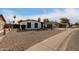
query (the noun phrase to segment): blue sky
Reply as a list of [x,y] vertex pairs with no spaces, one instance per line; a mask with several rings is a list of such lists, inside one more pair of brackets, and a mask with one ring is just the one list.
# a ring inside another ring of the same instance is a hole
[[17,15],[18,14],[26,16],[29,16],[41,14],[46,14],[52,12],[53,12],[57,9],[61,11],[65,10],[61,8],[3,8],[1,9],[0,10],[0,11],[4,10],[8,10],[15,11]]
[[37,18],[40,17],[42,21],[44,18],[49,18],[51,20],[55,21],[55,20],[59,22],[59,19],[62,17],[66,17],[70,19],[71,23],[79,22],[79,9],[71,8],[0,8],[0,14],[3,14],[6,20],[9,21],[13,21],[14,20],[13,17],[15,14],[17,16],[16,21],[17,22],[19,20],[34,19],[35,20],[39,19]]

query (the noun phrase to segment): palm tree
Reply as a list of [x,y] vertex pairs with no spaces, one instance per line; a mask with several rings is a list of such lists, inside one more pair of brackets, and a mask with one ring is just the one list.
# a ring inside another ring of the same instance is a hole
[[13,16],[14,20],[13,23],[15,23],[15,20],[16,16]]
[[43,20],[44,23],[48,23],[49,21],[49,19],[47,18]]

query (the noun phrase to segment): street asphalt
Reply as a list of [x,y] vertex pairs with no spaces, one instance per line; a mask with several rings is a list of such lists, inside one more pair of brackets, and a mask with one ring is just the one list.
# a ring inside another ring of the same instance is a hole
[[68,42],[66,50],[69,51],[79,51],[79,30],[75,30],[77,31],[73,31],[73,33],[69,39],[69,42]]
[[[36,50],[37,51],[43,50],[44,51],[45,50],[46,51],[50,50],[50,51],[54,51],[55,50],[55,51],[79,51],[79,28],[72,29],[72,28],[64,32],[56,35],[55,37],[54,36],[48,39],[43,41],[43,42],[41,42],[39,44],[32,46],[31,48],[27,49],[27,52],[28,50],[31,51],[31,50],[34,50],[35,51]],[[61,34],[61,35],[60,34]],[[54,37],[54,38],[53,37]],[[42,46],[41,46],[42,45]],[[47,48],[46,48],[47,47]]]

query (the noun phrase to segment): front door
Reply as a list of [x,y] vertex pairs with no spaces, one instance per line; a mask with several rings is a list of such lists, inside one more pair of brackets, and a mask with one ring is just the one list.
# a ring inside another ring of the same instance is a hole
[[26,25],[21,25],[22,30],[25,30],[26,29]]

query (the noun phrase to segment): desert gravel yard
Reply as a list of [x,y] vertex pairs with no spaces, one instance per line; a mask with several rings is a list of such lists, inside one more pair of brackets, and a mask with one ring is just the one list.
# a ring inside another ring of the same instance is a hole
[[65,30],[61,30],[55,29],[51,31],[51,30],[35,31],[31,31],[17,32],[17,30],[15,29],[11,31],[1,40],[0,41],[0,50],[7,51],[23,51],[28,48],[39,42],[40,42],[52,36],[64,31]]

